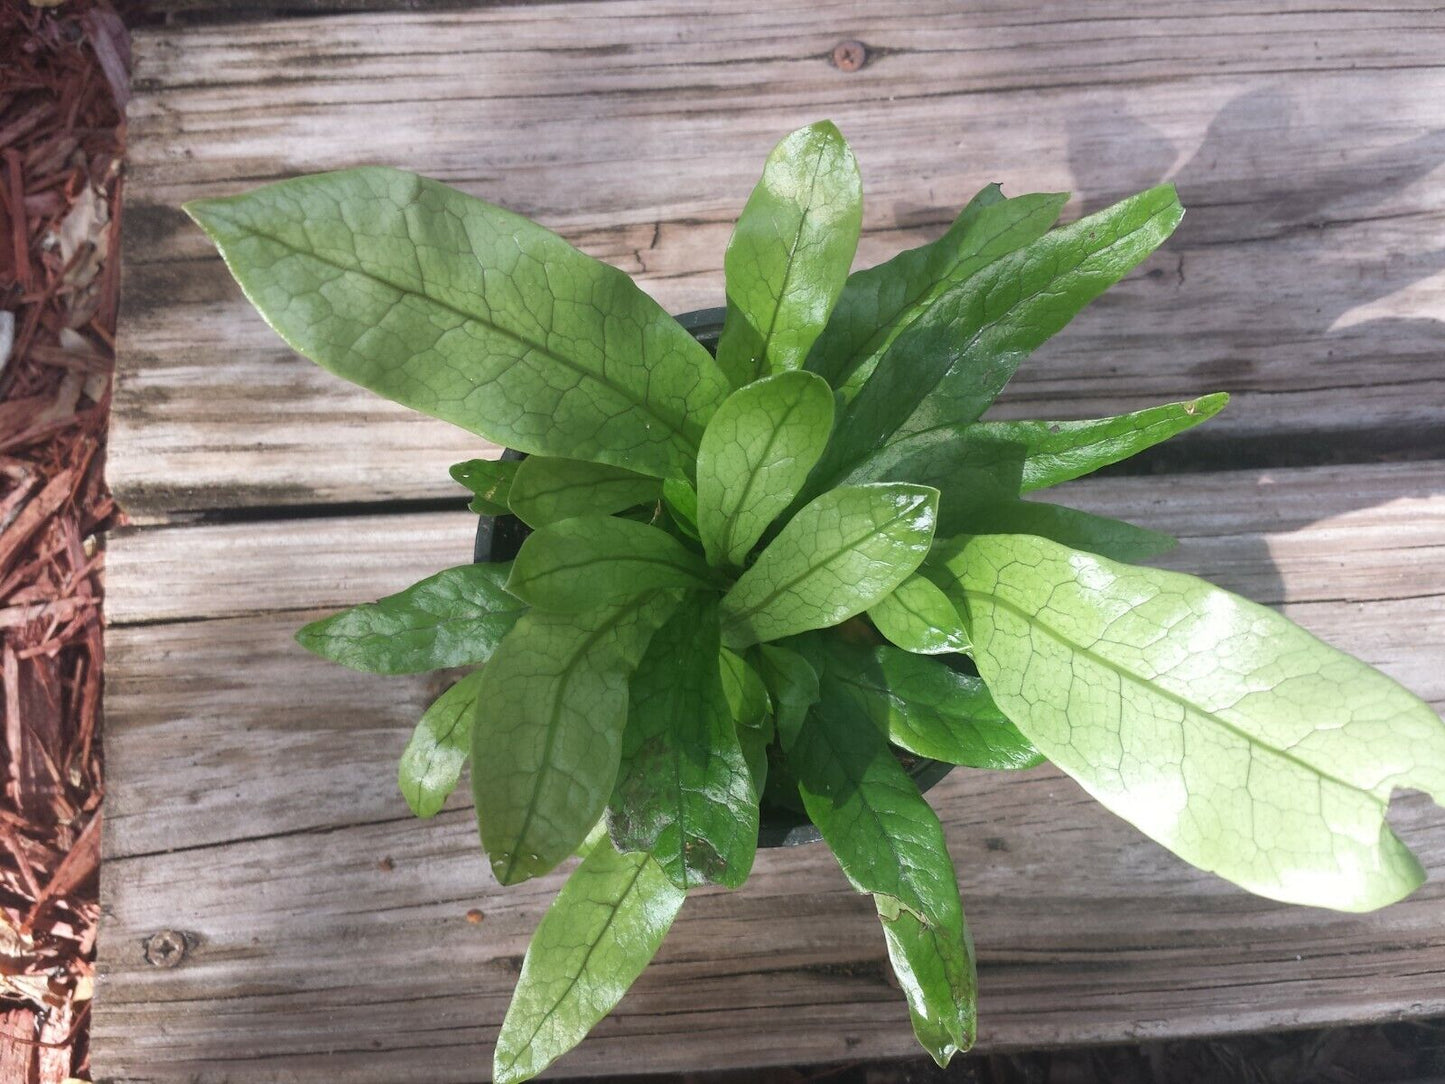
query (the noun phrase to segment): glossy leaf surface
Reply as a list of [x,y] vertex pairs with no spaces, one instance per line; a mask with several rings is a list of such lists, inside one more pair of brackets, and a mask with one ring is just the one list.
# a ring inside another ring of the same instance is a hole
[[424,818],[433,816],[441,809],[459,781],[462,769],[470,753],[472,727],[481,687],[481,670],[465,675],[438,697],[423,715],[416,727],[399,763],[398,774],[399,787],[413,814]]
[[890,594],[868,609],[868,616],[882,635],[899,648],[921,654],[937,654],[966,652],[969,646],[967,635],[956,607],[941,590],[921,574],[914,574],[904,581]]
[[539,456],[532,456],[520,464],[509,492],[509,509],[530,527],[537,528],[566,519],[589,515],[606,515],[658,500],[661,495],[661,482],[657,479],[603,463]]
[[864,610],[894,590],[923,560],[932,541],[937,495],[933,489],[901,483],[836,488],[807,505],[778,534],[723,598],[723,639],[728,646],[737,648],[835,624]]
[[977,1010],[977,980],[973,946],[966,925],[957,931],[927,926],[889,896],[874,896],[894,973],[906,997],[916,1038],[940,1066],[946,1066],[953,1055],[971,1048],[976,1038]]
[[384,674],[405,674],[478,663],[486,660],[528,605],[504,589],[512,567],[510,563],[459,566],[442,571],[404,590],[373,603],[364,604],[304,626],[296,634],[297,641],[309,651],[353,669]]
[[690,473],[704,424],[728,391],[727,380],[703,347],[622,272],[582,253],[553,233],[517,215],[434,181],[393,169],[366,167],[286,180],[233,197],[195,201],[185,208],[212,238],[251,302],[293,348],[335,373],[401,403],[523,452],[600,461],[659,477]]
[[1385,815],[1392,790],[1408,787],[1445,797],[1445,728],[1430,707],[1380,673],[1319,641],[1277,614],[1190,576],[1120,564],[1031,536],[990,535],[951,541],[941,552],[974,641],[976,661],[996,701],[1036,746],[1106,806],[1188,861],[1271,898],[1350,911],[1370,910],[1403,897],[1423,880],[1420,865],[1387,826]]

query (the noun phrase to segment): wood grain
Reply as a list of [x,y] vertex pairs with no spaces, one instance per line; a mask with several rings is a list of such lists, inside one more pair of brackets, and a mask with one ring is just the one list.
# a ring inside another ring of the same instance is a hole
[[[1024,3],[814,3],[692,5],[624,0],[452,13],[355,15],[137,34],[125,301],[111,478],[132,513],[154,518],[198,510],[450,496],[447,463],[477,453],[477,438],[401,411],[294,358],[249,308],[178,204],[306,171],[377,162],[417,169],[538,218],[590,252],[627,270],[673,312],[720,303],[722,256],[731,225],[772,142],[788,129],[826,114],[843,126],[862,160],[867,198],[861,265],[935,234],[978,186],[997,179],[1009,190],[1075,189],[1070,216],[1171,176],[1191,211],[1174,240],[1027,365],[1007,394],[1000,413],[1100,414],[1220,388],[1238,393],[1232,410],[1185,440],[1200,457],[1256,464],[1440,451],[1445,372],[1438,363],[1445,260],[1445,130],[1436,103],[1445,97],[1445,20],[1429,4],[1203,3],[1145,12],[1124,3],[1075,4],[1052,13]],[[842,73],[827,58],[841,38],[862,39],[872,58],[860,72]]]

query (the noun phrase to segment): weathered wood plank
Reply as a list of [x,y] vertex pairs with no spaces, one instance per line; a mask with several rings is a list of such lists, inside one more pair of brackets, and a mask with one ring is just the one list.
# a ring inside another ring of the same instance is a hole
[[[311,610],[385,593],[465,551],[470,516],[439,514],[144,530],[120,541],[112,565],[107,754],[116,787],[108,798],[102,988],[93,1032],[100,1080],[450,1081],[480,1078],[526,940],[558,878],[499,892],[479,855],[464,795],[430,824],[411,820],[394,788],[394,762],[433,679],[382,679],[353,674],[310,657],[290,642],[290,630]],[[1271,905],[1189,869],[1109,815],[1050,769],[1012,776],[958,772],[932,793],[947,828],[982,957],[985,1047],[1078,1042],[1388,1018],[1445,1011],[1445,814],[1409,795],[1392,818],[1436,878],[1411,900],[1369,917]],[[693,899],[653,969],[562,1071],[572,1073],[717,1067],[909,1053],[912,1046],[900,997],[890,984],[875,920],[822,849],[766,854],[745,889]],[[1076,505],[1124,511],[1185,536],[1171,560],[1261,599],[1403,679],[1438,707],[1445,704],[1445,500],[1436,463],[1110,480],[1070,487]],[[183,932],[191,944],[179,967],[162,970],[145,961],[145,940],[163,929]],[[391,567],[366,556],[385,546],[396,546]]]
[[[1016,0],[987,5],[802,3],[689,5],[621,2],[425,15],[365,15],[138,34],[123,332],[111,479],[135,513],[448,496],[447,462],[477,452],[477,439],[386,405],[295,359],[248,308],[177,204],[298,172],[377,161],[421,170],[537,217],[595,254],[628,270],[674,312],[718,303],[725,239],[770,143],[784,130],[826,114],[840,123],[858,149],[869,194],[861,264],[934,233],[979,184],[1001,179],[1010,190],[1076,188],[1085,208],[1172,176],[1192,211],[1168,247],[1026,367],[1004,402],[1003,412],[1102,413],[1221,387],[1239,393],[1232,411],[1188,439],[1199,454],[1274,463],[1437,448],[1445,375],[1438,361],[1445,258],[1432,240],[1445,224],[1445,134],[1436,105],[1445,95],[1445,22],[1428,4],[1194,4],[1144,13],[1122,3],[1077,4],[1053,14]],[[826,59],[840,38],[864,40],[873,58],[859,73],[842,73]]]

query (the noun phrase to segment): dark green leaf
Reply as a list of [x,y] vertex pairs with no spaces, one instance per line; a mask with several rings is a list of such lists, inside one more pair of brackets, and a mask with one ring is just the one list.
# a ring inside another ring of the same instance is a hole
[[763,644],[758,651],[762,677],[770,693],[775,709],[776,726],[780,739],[785,746],[792,746],[809,710],[817,701],[819,696],[819,681],[817,672],[805,657],[797,652],[774,644]]
[[940,538],[970,530],[976,533],[1007,534],[1032,534],[1117,560],[1129,562],[1143,561],[1172,549],[1178,543],[1171,536],[1107,517],[1099,516],[1058,505],[1029,501],[1008,501],[976,508],[965,516],[952,516],[937,531]]
[[648,524],[607,516],[585,516],[543,526],[526,539],[514,562],[507,590],[541,609],[565,613],[586,610],[662,588],[707,586],[714,576],[703,559],[666,532]]
[[728,391],[727,380],[703,347],[622,272],[580,252],[551,232],[520,216],[412,174],[375,166],[285,180],[235,197],[194,201],[185,208],[215,242],[249,299],[292,347],[324,367],[396,401],[523,452],[600,461],[659,477],[689,474],[704,425]]
[[735,888],[745,881],[752,865],[758,834],[758,794],[721,681],[716,601],[689,596],[686,604],[654,636],[632,680],[621,767],[608,809],[612,841],[621,850],[648,851],[675,885],[684,889],[714,882]]
[[1035,194],[1004,200],[997,185],[989,185],[973,198],[941,239],[900,253],[882,264],[850,275],[827,328],[814,343],[806,367],[826,378],[832,386],[845,389],[845,397],[850,399],[868,378],[882,353],[939,295],[1002,256],[1036,240],[1051,227],[1068,198],[1067,194]]
[[572,852],[602,815],[616,779],[628,701],[628,682],[655,629],[669,618],[679,599],[675,593],[659,592],[611,609],[575,614],[528,612],[512,629],[485,668],[472,745],[472,782],[482,840],[499,883],[511,884],[545,873]]
[[875,900],[894,972],[907,1000],[915,1035],[939,1066],[946,1066],[953,1054],[969,1050],[976,1038],[977,979],[972,941],[965,924],[959,932],[926,926],[889,896],[876,895]]
[[920,654],[938,654],[966,652],[970,646],[956,607],[941,590],[922,575],[915,574],[902,582],[894,592],[868,609],[867,614],[881,634],[898,647]]
[[448,569],[374,603],[364,604],[304,626],[296,634],[297,641],[308,651],[357,670],[386,674],[405,674],[484,662],[527,606],[503,588],[512,568],[510,563],[467,565]]
[[807,372],[786,372],[748,384],[729,397],[714,415],[702,439],[698,462],[698,527],[711,563],[742,566],[748,554],[770,523],[791,503],[828,443],[833,417],[833,394],[824,380]]
[[937,491],[925,487],[897,483],[838,488],[821,496],[797,513],[723,598],[723,639],[730,647],[738,648],[836,624],[866,609],[891,592],[919,566],[932,540]]
[[645,854],[618,854],[604,836],[573,872],[535,931],[495,1047],[493,1077],[496,1084],[513,1084],[530,1079],[581,1041],[592,1027],[611,1011],[651,960],[685,900],[685,893],[673,886],[656,863]]
[[521,463],[510,490],[509,509],[530,527],[537,528],[563,520],[586,515],[607,515],[639,505],[653,503],[661,497],[662,487],[657,479],[603,463],[538,456],[533,456]]
[[513,460],[494,460],[474,459],[451,466],[449,473],[454,480],[471,491],[475,495],[468,508],[479,515],[503,515],[509,512],[507,500],[513,479],[520,464]]
[[1385,819],[1395,789],[1416,789],[1445,798],[1445,728],[1430,707],[1377,671],[1313,638],[1279,615],[1190,576],[1112,562],[1029,535],[990,535],[955,540],[939,551],[974,641],[976,662],[998,704],[1042,752],[1109,808],[1188,861],[1271,898],[1350,911],[1368,911],[1399,899],[1421,884],[1423,871]]
[[470,753],[472,728],[481,685],[481,670],[466,674],[437,698],[424,714],[418,723],[400,761],[398,772],[399,787],[413,813],[421,818],[431,817],[441,809],[459,781],[462,768]]
[[932,760],[982,769],[1005,770],[1028,768],[1041,764],[1043,757],[998,708],[981,678],[956,671],[943,663],[888,646],[878,646],[868,651],[833,641],[824,680],[848,695],[887,735],[892,744]]
[[857,243],[861,222],[861,183],[856,160],[834,124],[823,121],[791,133],[769,155],[762,175],[739,219],[724,260],[728,311],[717,349],[718,364],[738,388],[762,375],[800,368],[825,324],[845,283]]
[[668,479],[663,482],[662,496],[664,503],[673,521],[686,536],[695,540],[700,540],[697,524],[697,494],[691,485],[679,479]]

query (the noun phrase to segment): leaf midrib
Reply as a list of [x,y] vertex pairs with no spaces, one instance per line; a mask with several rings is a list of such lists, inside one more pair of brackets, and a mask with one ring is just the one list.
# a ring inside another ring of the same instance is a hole
[[736,560],[731,556],[735,544],[734,535],[738,521],[747,505],[751,492],[762,470],[762,466],[771,454],[786,424],[801,405],[801,398],[788,403],[783,416],[768,435],[765,445],[757,461],[757,466],[749,470],[742,492],[725,522],[723,533],[723,557],[737,564],[746,555],[746,551]]
[[785,263],[783,276],[770,318],[768,328],[763,337],[760,360],[765,370],[770,370],[769,350],[776,328],[778,317],[788,293],[788,287],[796,262],[796,254],[814,202],[817,182],[822,160],[828,149],[825,145],[820,145],[817,150],[806,203],[802,208]]

